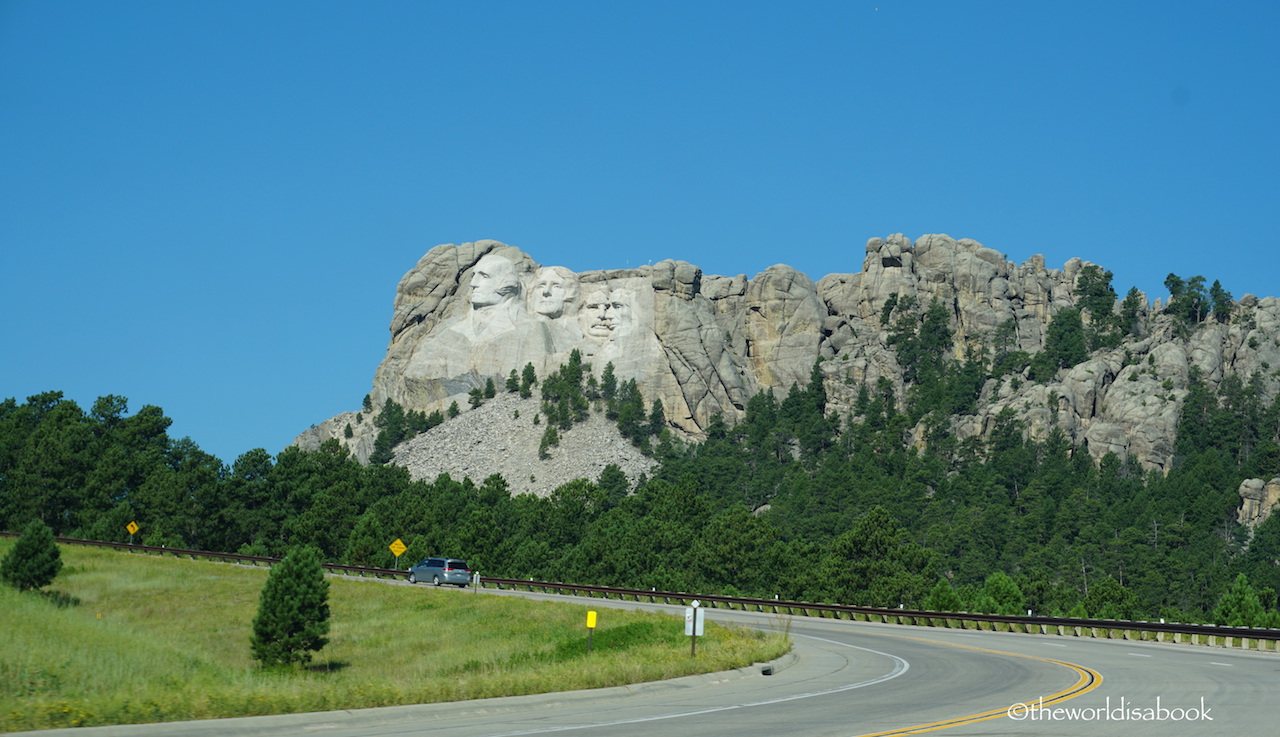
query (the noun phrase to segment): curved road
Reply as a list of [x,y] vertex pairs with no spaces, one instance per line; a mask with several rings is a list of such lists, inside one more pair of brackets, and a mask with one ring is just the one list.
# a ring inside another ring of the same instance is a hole
[[[601,735],[606,737],[835,736],[931,734],[952,735],[1274,735],[1280,706],[1273,690],[1280,674],[1280,656],[1204,647],[916,627],[710,610],[708,618],[789,631],[797,646],[768,677],[757,668],[627,687],[466,702],[299,715],[37,732],[43,735],[171,737],[320,735],[343,737],[515,737],[527,735]],[[559,599],[584,606],[680,610],[670,606],[520,593],[534,598]]]

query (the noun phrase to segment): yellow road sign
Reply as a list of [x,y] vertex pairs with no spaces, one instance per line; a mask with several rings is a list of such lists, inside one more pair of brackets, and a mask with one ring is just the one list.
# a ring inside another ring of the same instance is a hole
[[595,629],[597,622],[597,612],[593,610],[589,610],[587,614],[586,626],[590,629]]
[[137,533],[136,532],[140,529],[136,522],[132,521],[126,526],[127,531],[132,535]]
[[388,547],[398,559],[407,549],[407,546],[398,538]]

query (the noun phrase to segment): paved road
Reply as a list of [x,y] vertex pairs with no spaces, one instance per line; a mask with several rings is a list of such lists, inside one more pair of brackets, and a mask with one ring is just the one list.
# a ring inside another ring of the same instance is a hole
[[[947,735],[1274,735],[1280,712],[1275,686],[1280,680],[1280,656],[1201,647],[913,627],[710,610],[710,618],[790,631],[796,651],[778,664],[774,675],[763,676],[758,668],[629,687],[467,702],[314,714],[40,732],[34,734],[91,737],[177,737],[322,735],[336,737],[512,737],[527,735],[587,735],[609,737],[716,737],[904,735],[926,731]],[[583,607],[668,608],[656,605],[562,597]]]

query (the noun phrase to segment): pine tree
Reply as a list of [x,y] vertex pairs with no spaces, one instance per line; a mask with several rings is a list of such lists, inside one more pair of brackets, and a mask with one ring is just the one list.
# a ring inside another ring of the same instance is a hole
[[619,386],[616,400],[612,405],[615,409],[618,427],[621,434],[638,444],[646,436],[644,424],[646,419],[643,404],[643,398],[633,378],[624,382]]
[[554,425],[548,425],[540,442],[539,451],[539,458],[543,460],[550,458],[548,448],[552,446],[558,446],[559,442],[559,433]]
[[653,436],[657,436],[666,428],[666,422],[664,408],[660,399],[654,398],[648,420],[648,433]]
[[394,456],[393,445],[390,436],[385,429],[380,431],[375,440],[374,449],[369,458],[370,465],[385,465],[389,463]]
[[989,613],[1008,615],[1018,615],[1024,612],[1024,595],[1013,579],[1001,571],[995,571],[986,578],[982,591],[983,595],[989,597],[995,604],[995,610]]
[[534,367],[531,362],[526,364],[521,373],[521,379],[519,387],[519,393],[522,398],[530,398],[532,391],[531,387],[537,383],[536,372]]
[[329,627],[328,583],[325,579],[318,551],[309,546],[292,551],[280,564],[273,568],[261,593],[259,609],[252,626],[251,646],[253,657],[266,667],[310,662],[313,652],[326,646]]
[[1257,626],[1266,613],[1255,590],[1249,583],[1245,573],[1239,573],[1229,591],[1223,594],[1213,612],[1213,617],[1215,624],[1231,626]]
[[1059,369],[1075,366],[1088,358],[1088,354],[1080,311],[1074,308],[1066,308],[1054,315],[1048,327],[1044,349],[1033,358],[1031,366],[1030,377],[1033,381],[1044,382],[1051,380]]
[[1209,292],[1209,297],[1211,304],[1212,314],[1218,322],[1223,323],[1229,322],[1233,310],[1232,297],[1231,293],[1225,290],[1219,281],[1215,280],[1211,286]]
[[41,588],[52,582],[62,567],[60,552],[50,528],[37,518],[26,526],[17,542],[0,564],[0,578],[21,591]]
[[824,359],[820,357],[816,360],[812,369],[809,383],[807,387],[808,394],[813,404],[816,408],[819,417],[824,416],[827,402],[827,394],[825,390],[823,375],[821,369],[821,365]]
[[613,363],[608,361],[603,371],[600,384],[601,395],[607,400],[612,400],[615,396],[618,385]]
[[964,606],[960,597],[946,578],[940,578],[938,582],[925,600],[923,606],[927,610],[949,612],[955,612],[963,610]]

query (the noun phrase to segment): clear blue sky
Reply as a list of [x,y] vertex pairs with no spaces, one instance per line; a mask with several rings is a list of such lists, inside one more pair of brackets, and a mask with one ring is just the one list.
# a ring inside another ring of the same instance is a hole
[[974,238],[1019,263],[1040,252],[1052,268],[1077,255],[1114,271],[1117,291],[1136,286],[1160,298],[1167,273],[1218,279],[1234,294],[1280,295],[1280,174],[1280,4],[1272,2],[578,2],[95,2],[0,0],[0,399],[60,389],[87,409],[103,393],[161,406],[175,421],[172,429],[228,462],[255,446],[277,453],[307,426],[360,404],[385,349],[396,282],[434,244],[492,238],[520,247],[541,262],[585,270],[683,258],[711,274],[751,274],[785,262],[814,277],[860,271],[866,239],[898,232]]

